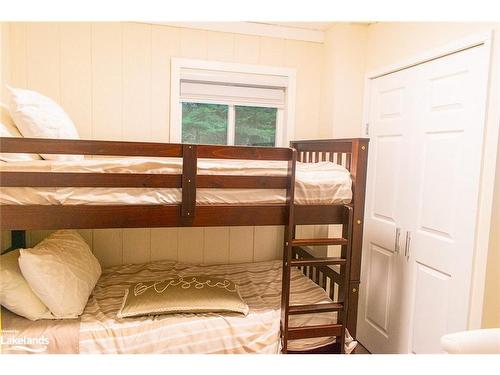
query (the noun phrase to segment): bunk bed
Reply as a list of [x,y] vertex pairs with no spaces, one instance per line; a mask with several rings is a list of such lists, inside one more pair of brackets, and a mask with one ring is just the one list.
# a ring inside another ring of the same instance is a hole
[[[36,197],[37,189],[67,188],[116,189],[173,189],[178,192],[178,199],[144,204],[111,204],[107,200],[97,204],[65,204],[61,202],[16,202],[15,198],[10,202],[0,204],[0,229],[11,231],[13,249],[26,246],[25,231],[37,229],[70,229],[236,226],[263,225],[285,225],[282,266],[280,314],[281,349],[283,353],[303,352],[314,353],[343,352],[346,327],[354,337],[356,332],[357,299],[360,276],[361,253],[368,144],[368,139],[339,139],[292,141],[289,148],[226,146],[133,142],[16,138],[0,138],[0,149],[5,153],[69,154],[134,158],[178,158],[172,173],[138,173],[134,171],[119,172],[96,169],[60,171],[2,168],[0,172],[0,187],[6,191],[11,188],[27,189]],[[296,185],[297,161],[304,163],[318,163],[328,161],[343,166],[349,171],[352,182],[352,199],[348,202],[303,201],[296,199]],[[221,161],[241,160],[285,164],[284,173],[249,172],[244,169],[239,173],[226,173],[227,168],[213,174],[200,172],[200,167],[206,160]],[[286,199],[256,202],[223,199],[208,202],[200,199],[207,189],[220,190],[261,189],[271,191],[286,191]],[[329,298],[327,302],[314,304],[298,304],[290,300],[291,280],[298,271],[315,284],[323,289]],[[296,238],[296,228],[300,225],[320,225],[325,224],[342,224],[342,236],[338,238]],[[336,314],[335,323],[307,326],[289,325],[292,316]],[[336,337],[335,342],[308,350],[290,350],[289,341],[317,338]],[[315,257],[311,247],[337,245],[341,247],[340,257]]]

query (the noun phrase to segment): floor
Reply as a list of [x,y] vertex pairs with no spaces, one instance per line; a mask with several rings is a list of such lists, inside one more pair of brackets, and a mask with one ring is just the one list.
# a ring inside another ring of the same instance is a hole
[[358,344],[355,349],[353,353],[354,354],[371,354],[362,344],[358,342]]

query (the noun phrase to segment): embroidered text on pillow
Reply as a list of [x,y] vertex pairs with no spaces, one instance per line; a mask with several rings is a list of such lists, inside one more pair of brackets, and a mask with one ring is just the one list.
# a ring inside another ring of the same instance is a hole
[[145,285],[144,283],[139,283],[135,285],[134,290],[134,295],[137,296],[143,294],[147,290],[152,288],[154,290],[158,293],[162,293],[171,286],[179,286],[184,289],[189,289],[191,286],[197,289],[201,289],[205,287],[218,288],[224,289],[230,292],[236,292],[236,288],[234,284],[232,289],[230,284],[232,284],[229,280],[225,279],[221,281],[213,281],[209,279],[205,281],[200,281],[195,277],[191,277],[190,281],[184,279],[184,277],[180,277],[177,279],[170,279],[157,281],[149,285]]

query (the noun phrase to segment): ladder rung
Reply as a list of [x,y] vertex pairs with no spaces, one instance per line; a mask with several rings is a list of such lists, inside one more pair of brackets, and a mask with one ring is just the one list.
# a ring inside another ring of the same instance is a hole
[[293,239],[292,242],[292,246],[309,246],[330,245],[346,245],[348,242],[348,240],[344,238],[316,238],[312,239]]
[[299,305],[295,305],[289,306],[288,314],[292,315],[301,314],[315,313],[328,312],[339,311],[343,309],[343,303],[321,303],[319,304]]
[[291,266],[298,266],[319,265],[342,265],[346,263],[346,259],[342,258],[334,257],[330,257],[326,258],[310,258],[292,259],[290,263]]
[[298,327],[288,327],[288,340],[301,339],[320,337],[341,336],[343,333],[343,328],[342,324],[333,324],[329,325],[321,325]]

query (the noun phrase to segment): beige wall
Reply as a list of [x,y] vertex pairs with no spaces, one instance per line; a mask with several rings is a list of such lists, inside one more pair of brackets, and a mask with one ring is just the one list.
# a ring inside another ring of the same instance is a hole
[[0,87],[0,98],[4,100],[4,93],[5,91],[4,84],[10,74],[10,32],[9,34],[10,29],[6,23],[0,23],[0,83],[2,83],[2,87]]
[[[53,98],[62,105],[74,121],[82,138],[124,140],[169,141],[170,57],[196,58],[241,63],[292,67],[297,69],[296,121],[295,138],[316,138],[319,134],[320,88],[323,46],[317,43],[135,23],[11,23],[2,25],[6,42],[2,50],[11,54],[4,59],[10,66],[3,81],[15,86],[37,90]],[[145,262],[164,258],[200,262],[234,262],[267,260],[281,257],[282,227],[238,227],[234,228],[210,228],[107,230],[82,231],[104,266],[126,262]],[[38,242],[47,232],[31,232],[30,244]]]
[[364,25],[345,23],[340,23],[327,30],[325,34],[322,88],[320,118],[320,137],[325,138],[339,138],[358,137],[362,118],[363,95],[368,26]]
[[[366,68],[367,72],[400,62],[429,50],[476,33],[492,30],[496,33],[492,45],[492,63],[487,122],[490,129],[497,127],[500,117],[500,23],[377,23],[369,26],[366,43]],[[483,327],[500,327],[500,294],[499,290],[500,282],[500,163],[497,168],[494,192],[494,197],[489,250],[487,264],[487,270],[482,323]],[[489,137],[490,142],[497,143],[497,137]],[[353,129],[353,136],[360,133]],[[492,155],[489,159],[494,159],[496,155]],[[495,160],[486,160],[487,164]]]
[[[0,86],[0,99],[3,99],[4,91],[4,86],[5,78],[9,73],[9,62],[10,58],[9,54],[10,50],[9,45],[9,29],[4,23],[0,23]],[[6,231],[0,231],[0,251],[10,246],[10,233]],[[3,120],[4,111],[0,111],[1,115],[0,120]]]

